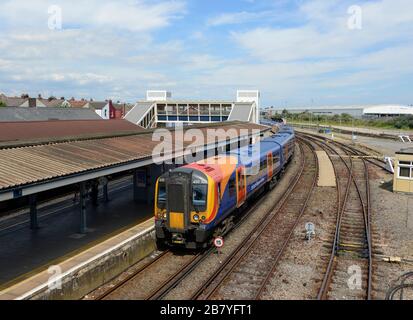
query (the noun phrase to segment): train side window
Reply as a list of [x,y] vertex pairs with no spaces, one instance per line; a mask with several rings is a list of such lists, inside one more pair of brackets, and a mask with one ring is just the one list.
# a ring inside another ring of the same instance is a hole
[[234,197],[236,193],[236,181],[235,177],[234,177],[230,179],[228,185],[229,195],[230,197]]
[[274,165],[278,163],[280,160],[279,154],[277,153],[273,155],[273,163]]
[[247,178],[248,184],[255,179],[253,178],[260,173],[260,163],[257,161],[255,159],[251,165],[251,166],[245,168],[244,173],[244,174]]
[[267,161],[266,159],[264,160],[260,163],[260,171],[262,171],[266,169],[267,167]]

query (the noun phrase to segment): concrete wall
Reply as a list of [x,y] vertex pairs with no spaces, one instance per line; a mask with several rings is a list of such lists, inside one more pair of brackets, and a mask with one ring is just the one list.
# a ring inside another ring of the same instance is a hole
[[145,233],[138,237],[93,261],[87,264],[81,268],[63,277],[62,282],[62,288],[50,290],[46,288],[42,291],[36,293],[29,299],[40,300],[67,300],[80,299],[90,292],[106,283],[121,273],[134,264],[150,254],[156,249],[155,238],[155,232],[154,228],[150,228]]

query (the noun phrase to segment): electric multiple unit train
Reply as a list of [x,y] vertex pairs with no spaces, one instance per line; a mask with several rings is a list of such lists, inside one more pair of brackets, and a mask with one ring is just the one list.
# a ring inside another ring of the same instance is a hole
[[233,224],[233,220],[240,211],[239,209],[251,198],[264,188],[270,188],[274,187],[281,173],[291,159],[294,153],[295,134],[292,128],[283,125],[277,133],[254,144],[235,149],[221,155],[209,158],[171,170],[158,178],[155,191],[155,223],[156,237],[158,245],[183,246],[190,248],[206,247],[211,241],[212,237],[224,234]]

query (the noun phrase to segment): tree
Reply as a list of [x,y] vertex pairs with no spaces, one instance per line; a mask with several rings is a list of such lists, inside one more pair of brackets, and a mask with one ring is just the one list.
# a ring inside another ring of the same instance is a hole
[[7,107],[7,105],[2,101],[0,101],[0,107]]
[[278,114],[273,115],[271,118],[272,120],[278,122],[282,121],[282,116],[277,113]]
[[285,109],[284,108],[281,114],[282,117],[284,118],[288,118],[290,115],[290,113]]

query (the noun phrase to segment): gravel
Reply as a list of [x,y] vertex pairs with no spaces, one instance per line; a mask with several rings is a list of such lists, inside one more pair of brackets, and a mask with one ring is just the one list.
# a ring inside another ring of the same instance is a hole
[[[331,245],[334,234],[337,210],[336,205],[337,190],[333,187],[316,187],[307,209],[293,235],[267,288],[264,299],[315,299],[318,293],[331,250]],[[372,212],[371,216],[374,260],[373,271],[373,299],[383,299],[390,286],[394,285],[398,277],[403,273],[413,269],[413,196],[393,193],[391,189],[392,175],[371,165],[369,165]],[[254,213],[249,216],[239,227],[226,236],[225,245],[222,249],[220,254],[211,254],[185,278],[167,295],[166,299],[189,299],[192,295],[209,277],[260,221],[268,209],[278,200],[291,182],[295,173],[299,166],[300,156],[298,148],[295,157],[277,187],[260,200],[260,204]],[[387,144],[383,150],[376,147],[381,143],[369,143],[368,139],[363,140],[364,145],[359,147],[372,153],[372,149],[376,150],[376,154],[388,154]],[[315,237],[309,241],[305,240],[305,231],[304,227],[306,222],[311,222],[315,224]],[[394,263],[384,262],[383,259],[389,256],[402,258],[400,263]],[[340,136],[337,140],[348,142],[345,138]],[[411,212],[408,218],[408,207]],[[136,287],[129,290],[140,290]],[[126,296],[131,296],[125,291]]]
[[299,166],[300,159],[300,154],[298,148],[296,148],[295,156],[282,179],[280,181],[277,187],[260,200],[260,204],[254,213],[249,216],[240,226],[227,235],[225,241],[225,245],[221,251],[221,254],[212,254],[188,276],[182,280],[180,284],[166,296],[166,299],[189,299],[192,295],[211,275],[228,256],[249,234],[264,216],[269,208],[273,206],[273,203],[278,201],[291,182]]

